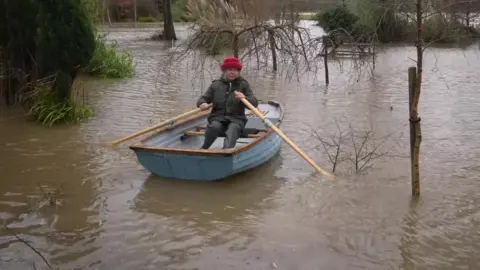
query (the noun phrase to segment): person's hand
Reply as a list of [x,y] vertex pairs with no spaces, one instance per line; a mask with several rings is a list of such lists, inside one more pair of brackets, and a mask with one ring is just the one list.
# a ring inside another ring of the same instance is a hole
[[207,110],[209,107],[210,106],[206,103],[203,103],[198,107],[202,110]]
[[245,98],[245,95],[241,92],[235,91],[235,95],[237,99],[242,100],[240,99]]

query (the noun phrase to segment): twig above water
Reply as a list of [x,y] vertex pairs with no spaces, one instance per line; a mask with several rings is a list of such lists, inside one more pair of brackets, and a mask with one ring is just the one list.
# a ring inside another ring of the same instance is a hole
[[[10,228],[6,225],[4,225],[5,230],[6,230],[11,234],[19,241],[24,244],[28,247],[39,256],[50,269],[54,269],[52,267],[43,255],[35,248],[31,245],[25,240],[20,237]],[[36,269],[34,262],[33,264],[33,268]]]

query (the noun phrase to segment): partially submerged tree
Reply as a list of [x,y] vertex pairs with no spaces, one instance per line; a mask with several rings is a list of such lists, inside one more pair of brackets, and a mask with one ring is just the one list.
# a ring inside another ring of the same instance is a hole
[[242,13],[237,6],[231,5],[223,1],[204,0],[195,2],[191,0],[188,4],[188,16],[196,22],[190,29],[194,32],[187,40],[174,49],[171,63],[180,61],[193,54],[203,53],[204,58],[208,56],[220,53],[224,48],[232,54],[240,58],[245,62],[252,60],[255,64],[256,68],[269,67],[276,71],[282,63],[286,69],[294,70],[295,72],[312,71],[319,65],[320,61],[316,61],[320,49],[321,43],[311,37],[308,29],[289,22],[284,22],[277,24],[261,19],[261,14],[256,8],[254,15]]
[[163,7],[164,27],[164,31],[163,35],[165,40],[177,40],[177,39],[174,27],[174,23],[172,13],[172,1],[170,0],[162,0],[163,2]]

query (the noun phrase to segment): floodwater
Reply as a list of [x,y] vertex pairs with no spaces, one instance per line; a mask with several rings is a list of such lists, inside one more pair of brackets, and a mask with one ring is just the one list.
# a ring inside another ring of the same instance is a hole
[[[370,162],[371,167],[355,175],[350,162],[344,161],[338,165],[339,178],[332,181],[318,174],[285,143],[278,156],[264,166],[222,182],[210,183],[192,183],[159,178],[151,175],[140,166],[125,142],[118,148],[105,147],[102,143],[122,137],[193,108],[196,100],[209,81],[218,75],[216,66],[206,66],[203,79],[186,61],[183,68],[167,74],[160,66],[166,65],[168,44],[144,40],[151,31],[121,31],[117,29],[108,36],[117,40],[119,46],[132,50],[137,66],[135,78],[122,80],[84,79],[89,102],[97,115],[84,123],[50,128],[26,121],[18,110],[1,108],[0,127],[0,216],[11,230],[0,230],[0,269],[46,269],[40,257],[11,233],[29,242],[54,268],[62,269],[332,269],[478,269],[480,264],[480,197],[480,105],[479,78],[480,57],[478,44],[465,49],[433,48],[427,50],[420,110],[423,138],[421,149],[421,198],[412,202],[410,190],[409,152],[407,70],[414,63],[415,49],[410,46],[384,48],[377,57],[374,76],[348,61],[331,60],[329,88],[325,88],[321,69],[316,83],[310,74],[298,81],[288,81],[268,72],[246,71],[245,77],[250,81],[257,96],[262,100],[275,99],[285,104],[286,117],[281,129],[324,169],[332,167],[318,140],[312,139],[310,127],[316,128],[325,139],[336,133],[335,118],[346,135],[349,121],[354,131],[372,130],[377,138],[391,134],[389,154]],[[180,28],[179,37],[186,35]]]

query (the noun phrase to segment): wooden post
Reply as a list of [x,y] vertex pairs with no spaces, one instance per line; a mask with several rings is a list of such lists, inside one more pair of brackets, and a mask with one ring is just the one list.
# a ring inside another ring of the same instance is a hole
[[410,139],[411,161],[411,180],[412,196],[416,197],[420,195],[419,155],[419,148],[421,141],[421,132],[420,119],[414,119],[412,114],[412,110],[413,102],[417,85],[417,71],[416,67],[411,67],[408,69],[409,91],[409,109],[410,115],[409,119],[410,123]]
[[324,53],[323,51],[324,56],[324,60],[325,76],[326,85],[328,86],[329,84],[329,77],[328,62],[328,58],[327,60],[328,54],[328,50],[329,40],[328,36],[323,36],[323,43]]
[[376,43],[374,39],[373,44],[372,52],[373,62],[373,68],[375,71],[376,59]]
[[112,26],[111,22],[110,11],[110,1],[106,2],[106,0],[103,0],[104,12],[106,12],[108,23],[110,28]]
[[275,25],[276,25],[280,24],[282,15],[282,11],[280,7],[277,7],[275,13],[274,12],[274,17]]
[[102,26],[104,26],[106,21],[105,16],[106,15],[105,12],[105,0],[102,0],[101,10],[101,14]]
[[295,24],[294,11],[294,1],[292,0],[290,0],[290,16],[291,20],[292,34],[292,40],[295,40],[295,26],[294,28]]

